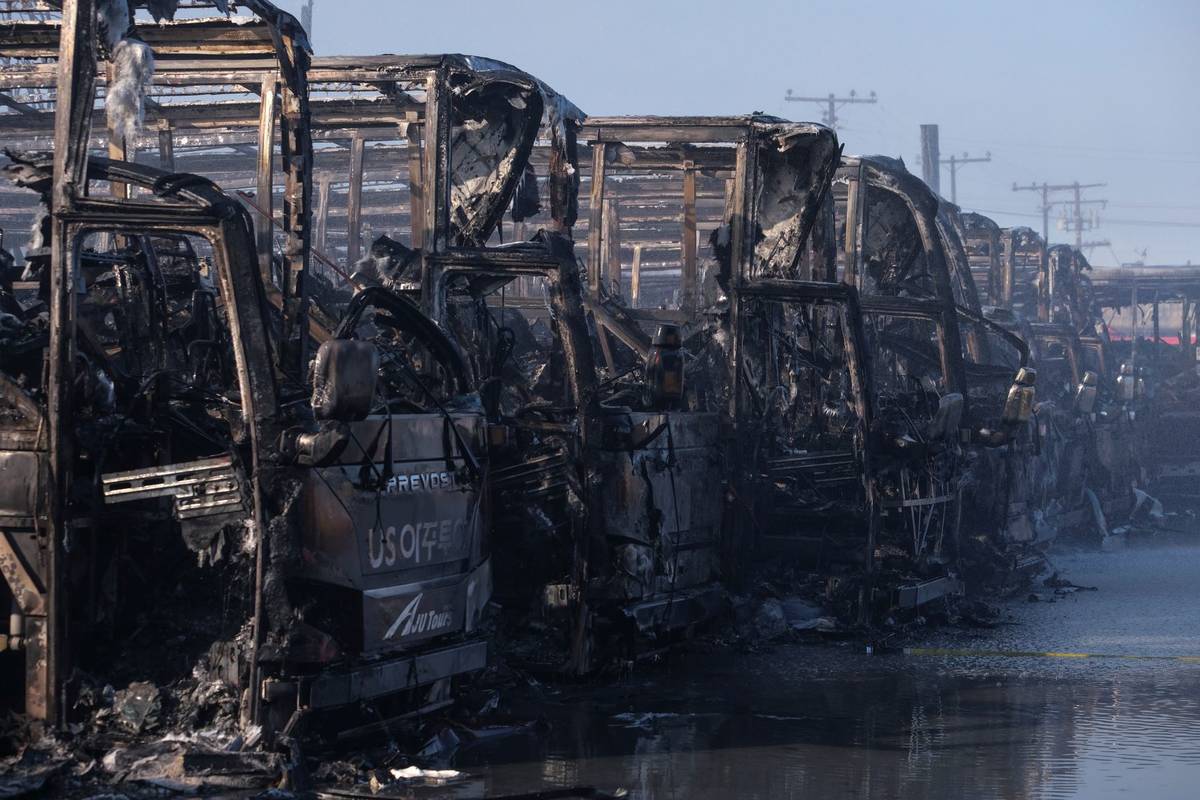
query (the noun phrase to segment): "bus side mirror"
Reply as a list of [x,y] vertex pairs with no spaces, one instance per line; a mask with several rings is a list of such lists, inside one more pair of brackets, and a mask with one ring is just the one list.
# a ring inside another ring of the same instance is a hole
[[1036,370],[1029,367],[1022,367],[1018,371],[1008,392],[1002,415],[1002,422],[1007,425],[1019,425],[1028,423],[1032,416],[1035,399]]
[[1118,397],[1125,402],[1132,402],[1136,396],[1138,379],[1134,372],[1133,366],[1129,362],[1125,362],[1120,365],[1119,374],[1117,380]]
[[313,368],[312,410],[316,419],[349,422],[360,421],[369,415],[374,399],[379,367],[378,352],[372,343],[346,339],[332,339],[322,343],[317,352]]
[[679,326],[668,323],[659,326],[645,360],[645,382],[647,393],[647,400],[650,407],[659,410],[667,410],[678,407],[684,396],[684,361],[685,355],[682,345],[682,335]]
[[1092,371],[1085,371],[1080,382],[1076,388],[1074,400],[1074,408],[1077,414],[1088,415],[1093,413],[1097,399],[1098,387],[1098,375]]

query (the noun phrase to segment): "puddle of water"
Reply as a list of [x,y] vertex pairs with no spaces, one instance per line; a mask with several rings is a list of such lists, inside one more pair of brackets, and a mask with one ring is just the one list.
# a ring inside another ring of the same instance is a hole
[[[673,661],[630,684],[589,689],[568,687],[525,702],[509,697],[514,714],[547,720],[549,735],[502,740],[461,752],[453,765],[471,777],[433,792],[436,797],[494,797],[571,786],[626,790],[631,798],[944,798],[1057,800],[1061,798],[1192,798],[1200,796],[1200,665],[1170,660],[1016,658],[1001,656],[866,656],[861,646],[787,646],[751,655],[694,654]],[[1059,563],[1073,581],[1100,588],[1050,604],[1017,602],[1010,608],[1012,624],[990,631],[932,630],[923,645],[957,650],[1086,652],[1153,657],[1200,655],[1200,549],[1194,545],[1118,553],[1061,556]]]
[[446,790],[449,796],[499,796],[555,787],[587,785],[610,791],[622,787],[634,798],[760,798],[805,797],[948,798],[1195,797],[1200,781],[1200,669],[1139,671],[1127,677],[963,676],[939,674],[938,664],[905,662],[903,668],[814,680],[804,670],[793,684],[778,674],[746,674],[743,680],[708,680],[642,685],[625,696],[578,694],[541,707],[554,732],[545,738],[509,741],[463,753],[456,766],[474,776],[469,784]]

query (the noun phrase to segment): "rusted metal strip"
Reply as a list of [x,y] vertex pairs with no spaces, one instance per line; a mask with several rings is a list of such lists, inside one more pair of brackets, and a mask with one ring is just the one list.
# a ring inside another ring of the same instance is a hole
[[[107,150],[109,159],[127,161],[134,160],[130,151],[130,143],[125,138],[113,125],[113,120],[110,115],[106,122],[107,138],[108,136]],[[130,187],[114,180],[111,184],[111,192],[114,197],[126,198],[130,196]],[[114,65],[110,62],[107,66],[107,72],[110,85],[113,81]]]
[[604,226],[603,235],[604,268],[607,276],[606,287],[610,293],[620,297],[622,286],[621,243],[621,224],[618,206],[615,199],[606,198],[603,203]]
[[67,240],[68,227],[62,215],[71,211],[77,198],[86,190],[87,147],[93,111],[95,72],[90,66],[96,59],[95,0],[64,0],[58,54],[58,77],[51,210],[54,217],[51,234],[49,364],[47,381],[50,479],[48,489],[49,528],[47,532],[48,586],[45,680],[42,698],[33,698],[34,713],[40,712],[56,725],[63,721],[58,695],[60,680],[68,665],[63,543],[68,534],[66,498],[70,496],[70,477],[73,461],[71,397],[74,361],[74,318],[73,243]]
[[174,150],[174,127],[167,121],[162,121],[160,125],[158,134],[160,167],[166,171],[175,173],[176,169]]
[[411,244],[413,248],[419,250],[424,247],[425,237],[425,226],[423,221],[424,199],[424,186],[423,181],[425,173],[422,156],[422,126],[406,125],[406,132],[408,165]]
[[[449,244],[449,190],[451,119],[451,103],[446,87],[446,73],[443,67],[427,75],[425,121],[423,128],[423,167],[420,218],[423,225],[421,259],[422,307],[439,320],[441,300],[439,296],[440,269],[433,256],[446,251]],[[419,216],[415,208],[413,212],[414,227]]]
[[352,141],[351,152],[347,209],[348,218],[347,223],[347,269],[352,270],[360,258],[361,248],[361,213],[363,174],[365,157],[365,139],[360,135],[356,135]]
[[695,312],[698,283],[697,248],[696,170],[694,162],[685,160],[683,175],[683,208],[681,224],[682,265],[682,291],[681,304],[684,311],[690,315]]
[[[233,20],[209,18],[205,19],[180,20],[170,25],[143,25],[138,27],[138,33],[162,60],[179,55],[196,57],[196,41],[206,42],[204,53],[211,58],[273,56],[275,51],[269,33],[263,26],[239,24]],[[0,56],[20,59],[53,58],[62,54],[59,45],[60,31],[67,31],[70,23],[64,2],[61,26],[57,21],[8,21]],[[94,8],[95,4],[93,0],[87,4]]]
[[631,271],[631,281],[630,304],[632,308],[639,308],[641,281],[641,266],[643,246],[639,244],[634,247]]
[[425,248],[439,253],[444,252],[450,245],[450,150],[453,127],[452,122],[452,103],[447,84],[447,70],[443,67],[430,75],[426,112],[426,135],[424,145],[424,154],[426,171],[425,188],[425,200],[433,226],[426,234],[424,241]]
[[261,85],[256,171],[257,204],[265,213],[255,218],[256,246],[261,273],[265,284],[273,284],[272,267],[274,222],[273,217],[273,180],[274,146],[276,135],[276,102],[278,94],[278,85],[274,82],[267,82]]
[[296,375],[306,375],[308,362],[306,329],[308,310],[307,276],[312,244],[312,182],[313,152],[308,77],[311,56],[302,30],[290,27],[279,31],[281,151],[284,172],[283,217],[285,236],[283,290],[285,298],[283,329],[287,361]]
[[588,268],[588,289],[593,296],[598,295],[602,271],[603,211],[606,161],[605,159],[606,147],[602,142],[591,145],[593,154],[589,203],[588,246],[587,260]]
[[322,174],[318,179],[314,241],[314,248],[319,251],[325,252],[327,248],[326,243],[328,227],[330,194],[332,179],[329,174]]

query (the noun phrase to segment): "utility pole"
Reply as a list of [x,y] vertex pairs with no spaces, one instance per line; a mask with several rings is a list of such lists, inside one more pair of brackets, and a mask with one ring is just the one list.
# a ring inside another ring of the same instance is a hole
[[[1082,215],[1082,206],[1086,204],[1091,205],[1099,205],[1105,209],[1107,199],[1082,201],[1081,198],[1081,185],[1075,181],[1073,200],[1074,211],[1073,226],[1076,238],[1076,249],[1082,249],[1084,244],[1082,239],[1082,235],[1085,229],[1085,222]],[[1090,230],[1099,224],[1094,220],[1088,220],[1086,229]],[[1103,186],[1106,184],[1096,184],[1093,186]]]
[[[1095,205],[1106,206],[1107,199],[1082,199],[1081,192],[1085,189],[1106,187],[1106,183],[1082,184],[1077,181],[1070,184],[1051,185],[1044,182],[1040,185],[1035,183],[1025,186],[1013,184],[1012,191],[1036,191],[1041,193],[1042,197],[1041,209],[1043,217],[1043,240],[1049,244],[1049,214],[1054,205],[1069,205],[1074,207],[1069,229],[1075,232],[1076,248],[1081,249],[1084,245],[1082,235],[1084,231],[1097,227],[1097,223],[1083,220],[1082,209],[1083,205]],[[1072,192],[1072,200],[1050,200],[1050,194],[1059,192]],[[1089,242],[1088,245],[1102,246],[1108,242]]]
[[800,102],[814,102],[828,106],[821,122],[835,130],[837,129],[837,110],[841,105],[858,103],[865,104],[875,104],[877,100],[875,91],[871,91],[868,98],[860,98],[856,96],[856,91],[851,90],[848,97],[840,98],[831,93],[826,97],[803,97],[793,96],[792,90],[788,89],[785,97],[785,101]]
[[301,8],[301,24],[311,41],[313,37],[312,25],[314,0],[306,0]]
[[1048,245],[1049,213],[1051,209],[1048,198],[1049,192],[1049,186],[1044,183],[1040,186],[1034,184],[1019,187],[1014,181],[1012,191],[1041,191],[1042,195],[1042,203],[1040,207],[1043,217],[1043,243]]
[[921,146],[923,178],[925,182],[936,194],[940,194],[940,156],[939,127],[935,124],[922,124],[920,128],[921,134]]
[[960,157],[951,155],[948,162],[942,160],[940,156],[939,128],[938,124],[922,124],[920,128],[921,132],[921,154],[923,179],[935,194],[941,195],[940,180],[940,170],[942,166],[948,166],[950,170],[951,186],[951,201],[957,205],[957,171],[963,164],[991,162],[990,150],[981,158],[971,158],[967,152]]
[[951,181],[951,202],[957,205],[956,175],[958,168],[967,163],[986,163],[992,161],[990,151],[983,157],[970,158],[968,153],[963,153],[961,158],[952,155],[947,165],[950,169]]

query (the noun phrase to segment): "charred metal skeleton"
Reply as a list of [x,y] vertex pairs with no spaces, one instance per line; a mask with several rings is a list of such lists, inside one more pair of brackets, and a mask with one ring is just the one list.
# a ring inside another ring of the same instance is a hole
[[[487,469],[485,417],[464,395],[472,390],[471,375],[451,339],[415,307],[387,293],[363,292],[343,326],[333,331],[312,324],[304,298],[311,154],[304,49],[295,20],[261,3],[260,26],[240,26],[236,51],[252,57],[270,56],[297,97],[283,102],[286,185],[284,224],[288,240],[281,268],[262,256],[248,211],[206,179],[86,156],[92,70],[70,68],[92,54],[92,5],[66,3],[62,30],[55,158],[15,157],[12,179],[50,200],[52,210],[51,255],[29,286],[29,306],[17,303],[34,348],[48,352],[45,375],[37,358],[4,364],[5,398],[19,412],[5,419],[4,461],[22,468],[21,491],[5,497],[6,577],[28,622],[26,708],[29,714],[62,721],[70,704],[70,669],[87,664],[105,641],[98,617],[121,636],[138,599],[163,606],[161,592],[175,586],[224,587],[226,602],[201,602],[189,642],[207,642],[197,661],[242,692],[244,721],[295,734],[307,716],[372,703],[382,715],[445,704],[455,678],[483,668],[487,651],[476,625],[492,591],[483,498]],[[170,558],[183,570],[134,588],[126,564],[146,569],[155,557]],[[407,400],[387,384],[397,370],[413,380]],[[186,52],[188,44],[170,45],[173,29],[151,27],[169,53]],[[383,343],[412,359],[380,364]],[[471,213],[453,230],[470,238]],[[124,186],[118,196],[104,196],[100,184]],[[306,350],[321,341],[309,374]],[[199,23],[231,33],[220,21]]]
[[[863,500],[854,486],[863,454],[857,420],[865,418],[863,387],[853,384],[858,371],[836,360],[862,357],[853,344],[842,345],[857,319],[852,297],[834,287],[810,282],[822,279],[812,241],[830,241],[812,232],[828,202],[827,186],[839,151],[832,132],[815,125],[790,123],[768,117],[634,117],[588,119],[584,130],[593,150],[587,236],[591,310],[608,373],[618,376],[646,353],[655,326],[681,325],[686,352],[681,409],[660,417],[669,424],[665,465],[652,468],[638,497],[667,497],[669,513],[688,515],[676,537],[679,565],[663,570],[658,604],[677,614],[710,592],[717,577],[734,586],[742,582],[767,536],[757,514],[770,514],[769,503],[760,503],[776,436],[815,434],[806,402],[843,410],[838,469],[850,476],[844,501],[858,508]],[[837,348],[817,381],[790,375],[782,359],[800,369],[803,348],[812,348],[816,359],[828,343]],[[741,299],[739,291],[772,283],[778,295]],[[633,436],[654,426],[614,408],[611,420],[631,419]],[[606,513],[610,538],[628,528],[616,509]],[[747,313],[763,324],[744,335],[732,320]],[[820,469],[827,465],[815,461],[788,473],[794,479]],[[785,398],[783,384],[790,381],[808,393]],[[733,436],[743,445],[755,436],[762,446],[733,448]],[[620,403],[637,402],[637,392],[626,392]],[[724,498],[712,489],[720,481],[728,490]],[[708,238],[712,252],[701,253],[699,243]],[[689,469],[672,475],[672,460]]]
[[[606,376],[599,367],[585,306],[584,287],[569,235],[576,216],[576,144],[584,118],[580,114],[547,116],[551,131],[549,224],[527,242],[423,254],[430,268],[420,286],[431,314],[453,332],[477,367],[482,398],[494,427],[492,486],[496,503],[498,597],[514,614],[545,617],[562,634],[557,646],[537,659],[553,662],[568,653],[567,668],[579,672],[661,646],[673,636],[710,618],[720,607],[719,565],[720,496],[707,491],[720,474],[716,450],[716,415],[661,407],[650,401],[640,381],[609,365]],[[533,123],[524,125],[512,145],[516,154],[507,191],[516,217],[533,213],[528,165],[541,108],[530,103],[526,111]],[[630,327],[624,330],[638,367],[649,350],[648,337]],[[517,292],[510,308],[507,292],[524,282],[539,285],[544,299]],[[613,352],[607,343],[599,343],[607,360]],[[488,228],[477,241],[487,241],[495,231]]]
[[962,233],[972,263],[986,278],[994,303],[987,316],[1028,340],[1038,371],[1042,397],[1037,406],[1037,449],[1033,455],[1031,477],[1038,516],[1034,526],[1066,531],[1090,531],[1106,537],[1109,519],[1124,519],[1129,513],[1139,475],[1130,400],[1121,400],[1119,376],[1112,374],[1109,335],[1088,276],[1090,267],[1081,253],[1062,244],[1047,248],[1038,235],[1027,228],[1003,230],[981,215],[964,215]]
[[[896,160],[875,156],[845,158],[835,184],[841,245],[837,255],[839,278],[859,288],[866,298],[868,335],[888,356],[875,367],[880,416],[909,426],[908,438],[923,441],[922,429],[942,431],[946,442],[936,459],[921,469],[915,482],[901,470],[893,484],[895,510],[921,509],[907,524],[917,545],[929,540],[922,531],[946,531],[934,541],[954,544],[938,556],[947,579],[964,575],[975,584],[1004,577],[1029,562],[1027,545],[1035,541],[1022,464],[1033,443],[1030,422],[1035,374],[1028,366],[1028,348],[1022,340],[984,317],[954,208],[937,197]],[[917,593],[928,600],[955,588],[954,580],[946,580]],[[871,313],[875,297],[906,313]]]
[[[990,586],[1031,563],[1059,523],[1128,498],[1138,372],[1106,380],[1111,348],[1081,254],[953,208],[887,157],[843,157],[832,130],[763,116],[589,118],[542,82],[504,63],[462,55],[312,59],[297,21],[263,1],[248,1],[254,22],[206,19],[163,25],[135,25],[122,2],[66,1],[60,23],[20,23],[0,35],[0,55],[30,61],[0,76],[4,89],[56,90],[56,102],[17,108],[9,178],[42,201],[24,275],[0,261],[0,566],[16,621],[4,644],[25,651],[27,711],[63,722],[75,687],[70,670],[99,662],[144,605],[192,602],[189,657],[241,691],[243,721],[292,735],[315,713],[339,716],[367,703],[383,718],[447,705],[455,684],[487,664],[482,613],[494,594],[519,621],[550,621],[550,661],[578,673],[655,650],[712,618],[752,565],[784,552],[822,579],[827,600],[864,623],[962,590]],[[206,169],[245,154],[255,193],[232,199],[207,178],[176,173],[175,144],[206,147]],[[343,245],[333,246],[333,170],[346,177]],[[96,82],[108,88],[108,136],[90,137]],[[237,101],[162,103],[171,92],[217,90]],[[157,145],[162,170],[130,163],[147,140]],[[391,224],[360,259],[367,230],[407,215],[407,226]],[[280,214],[276,214],[275,139],[284,171]],[[98,51],[116,65],[101,76],[90,66]],[[157,19],[174,11],[170,3],[146,3]],[[582,260],[571,236],[586,219]],[[1044,399],[1034,412],[1034,365]]]

